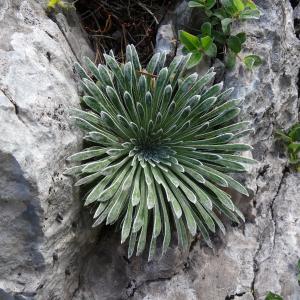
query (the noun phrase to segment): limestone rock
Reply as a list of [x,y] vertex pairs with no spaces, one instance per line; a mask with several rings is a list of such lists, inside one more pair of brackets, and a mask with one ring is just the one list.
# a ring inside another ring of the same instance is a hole
[[[5,0],[0,2],[0,177],[0,283],[1,299],[25,299],[70,299],[78,284],[77,268],[80,260],[79,252],[89,244],[92,234],[90,229],[86,233],[83,219],[79,218],[81,206],[76,192],[72,187],[72,180],[61,174],[66,167],[64,158],[80,146],[79,133],[70,127],[66,110],[79,104],[78,90],[73,65],[77,59],[74,55],[75,48],[71,49],[70,43],[54,21],[46,15],[44,6],[36,1],[16,0]],[[90,54],[89,46],[77,27],[72,40],[78,40],[82,45],[81,50],[86,49],[85,54]],[[80,57],[83,53],[78,52],[76,56]]]

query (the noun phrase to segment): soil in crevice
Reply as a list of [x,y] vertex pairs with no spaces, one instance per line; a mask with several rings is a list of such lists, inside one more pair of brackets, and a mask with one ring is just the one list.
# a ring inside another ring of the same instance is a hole
[[166,0],[78,0],[75,4],[77,12],[82,23],[83,27],[88,34],[96,54],[96,63],[103,63],[103,53],[107,53],[111,48],[116,57],[120,62],[124,61],[126,45],[131,44],[135,44],[143,66],[145,66],[153,54],[155,47],[155,43],[156,33],[159,25],[169,8],[174,5],[174,1]]

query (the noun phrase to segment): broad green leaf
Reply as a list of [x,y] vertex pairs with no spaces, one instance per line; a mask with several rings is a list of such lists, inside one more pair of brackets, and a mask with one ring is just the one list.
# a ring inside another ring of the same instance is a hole
[[227,17],[227,14],[224,8],[225,7],[222,7],[214,9],[213,14],[216,17],[221,20]]
[[203,54],[199,51],[193,51],[191,56],[188,62],[188,69],[189,69],[197,65],[202,60]]
[[241,32],[237,34],[236,37],[238,37],[240,41],[241,45],[242,44],[246,41],[246,33],[245,32]]
[[225,64],[228,69],[231,70],[235,67],[236,63],[236,54],[234,52],[230,51],[226,54],[225,59]]
[[283,299],[280,295],[270,292],[269,291],[265,299],[266,300],[283,300]]
[[243,11],[245,8],[244,4],[242,0],[233,0],[234,5],[239,12]]
[[187,50],[192,51],[199,50],[200,46],[201,48],[201,43],[198,37],[187,32],[183,30],[180,30],[179,33],[179,39],[181,43],[185,46]]
[[297,125],[291,126],[293,127],[289,130],[288,135],[293,141],[297,141],[300,142],[300,124],[295,124]]
[[211,36],[211,34],[212,26],[210,22],[206,22],[202,24],[201,27],[201,32],[202,36]]
[[292,153],[296,153],[295,154],[299,152],[300,152],[300,142],[292,142],[294,143],[290,143],[288,146],[288,151]]
[[213,43],[208,47],[209,48],[205,50],[205,54],[210,57],[216,57],[217,55],[217,47],[215,43]]
[[244,0],[245,4],[245,6],[251,8],[249,9],[256,10],[257,8],[257,7],[253,1],[254,0]]
[[224,30],[220,31],[216,30],[212,30],[212,36],[214,37],[214,41],[217,45],[218,44],[224,45],[226,42],[227,35],[222,31]]
[[230,29],[230,27],[229,27],[232,22],[232,19],[230,18],[224,18],[226,19],[222,19],[221,23],[223,32],[226,34],[228,34]]
[[230,36],[227,41],[227,44],[230,49],[231,50],[235,53],[239,53],[240,52],[242,48],[241,47],[242,44],[240,38],[236,36]]
[[275,134],[276,137],[284,142],[289,143],[293,141],[293,139],[286,134],[286,133],[281,130],[277,130],[276,129]]
[[205,1],[200,1],[202,2],[198,1],[189,1],[188,4],[188,6],[192,8],[196,7],[200,7],[201,8],[205,7]]
[[243,61],[247,69],[251,70],[254,67],[256,67],[262,64],[262,61],[260,57],[256,55],[248,55],[244,57]]
[[216,4],[216,0],[206,0],[205,3],[206,1],[205,6],[207,10],[208,10],[212,9],[215,5]]
[[226,11],[229,15],[234,17],[238,12],[239,14],[239,10],[236,6],[234,2],[234,0],[220,0],[221,2],[221,3]]
[[259,10],[258,9],[254,10],[250,9],[245,9],[247,10],[242,11],[239,16],[240,19],[243,20],[250,20],[254,19],[255,20],[259,19],[259,18],[261,14]]
[[209,49],[213,42],[212,38],[209,36],[205,36],[201,38],[201,46],[204,50],[208,50]]

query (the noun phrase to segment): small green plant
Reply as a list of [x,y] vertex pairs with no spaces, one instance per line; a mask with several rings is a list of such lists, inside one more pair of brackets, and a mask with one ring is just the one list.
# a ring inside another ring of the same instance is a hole
[[282,130],[277,130],[276,133],[277,138],[283,142],[287,151],[289,160],[289,163],[293,166],[294,166],[297,171],[300,172],[300,123],[298,123],[294,125],[286,132]]
[[243,62],[246,68],[250,70],[254,67],[259,66],[262,62],[260,57],[253,54],[247,55],[242,58],[239,55],[246,40],[246,35],[243,31],[235,35],[231,35],[231,25],[235,22],[253,19],[257,19],[261,16],[259,10],[252,0],[199,0],[195,1],[190,1],[189,6],[193,8],[201,8],[205,13],[206,19],[202,25],[199,35],[193,35],[183,30],[179,31],[179,38],[184,47],[184,52],[190,52],[192,55],[188,64],[188,69],[197,65],[205,55],[214,59],[218,55],[224,56],[225,65],[230,69],[234,68],[237,58]]
[[230,195],[222,188],[232,188],[243,194],[248,195],[247,190],[227,173],[246,171],[244,164],[254,163],[254,160],[240,156],[241,151],[251,150],[251,146],[234,141],[249,133],[248,122],[233,122],[241,110],[237,106],[241,103],[241,99],[229,99],[233,89],[222,91],[222,84],[211,85],[215,74],[212,69],[200,79],[196,73],[184,77],[183,73],[190,56],[179,56],[174,58],[169,67],[165,67],[166,53],[158,53],[153,56],[145,69],[142,68],[134,46],[126,46],[126,64],[119,64],[111,51],[109,55],[104,54],[106,65],[96,66],[86,57],[86,63],[92,77],[77,63],[76,68],[82,79],[82,84],[85,94],[82,101],[88,110],[72,109],[71,114],[76,123],[85,133],[84,139],[91,145],[83,151],[70,156],[68,160],[83,163],[67,170],[64,174],[81,176],[75,186],[87,185],[89,189],[85,198],[85,205],[95,204],[94,226],[104,223],[109,224],[117,224],[121,231],[121,244],[129,238],[128,256],[131,257],[136,247],[138,255],[142,253],[150,236],[149,261],[155,254],[157,239],[162,239],[162,253],[166,252],[171,240],[173,225],[176,229],[179,243],[182,248],[187,249],[191,238],[199,231],[207,244],[211,245],[209,232],[215,232],[217,226],[225,233],[225,229],[219,218],[220,212],[236,223],[244,217],[232,201]]
[[283,300],[283,299],[280,295],[270,292],[269,291],[265,299],[266,300]]
[[64,1],[60,0],[49,0],[48,4],[47,5],[47,9],[52,10],[52,9],[56,9],[58,7],[64,8],[66,7],[66,3]]
[[60,8],[65,10],[74,8],[74,4],[77,0],[71,3],[66,2],[62,0],[49,0],[47,6],[47,10],[49,11],[58,10],[56,9]]

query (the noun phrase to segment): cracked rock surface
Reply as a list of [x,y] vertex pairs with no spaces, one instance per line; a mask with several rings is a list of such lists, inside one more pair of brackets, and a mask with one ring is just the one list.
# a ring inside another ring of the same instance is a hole
[[[244,98],[240,119],[251,121],[254,132],[247,140],[254,148],[252,156],[259,161],[248,173],[238,178],[246,185],[251,195],[248,199],[234,193],[233,197],[245,215],[246,223],[237,227],[227,222],[227,236],[217,234],[213,239],[215,249],[211,250],[200,241],[195,242],[188,253],[182,253],[174,244],[168,251],[166,256],[149,263],[142,257],[126,259],[126,247],[120,246],[120,236],[110,229],[103,229],[102,233],[92,230],[79,201],[78,192],[72,188],[72,180],[61,175],[66,166],[64,158],[80,147],[80,134],[69,126],[66,109],[79,105],[77,78],[73,72],[73,64],[84,55],[93,55],[77,22],[76,16],[59,14],[52,20],[44,12],[43,1],[25,0],[1,0],[0,5],[0,248],[0,299],[53,300],[117,300],[121,299],[150,300],[263,300],[268,291],[281,294],[285,300],[300,300],[300,288],[297,281],[297,263],[300,256],[300,176],[288,168],[287,160],[282,149],[273,139],[274,130],[281,128],[286,129],[299,120],[299,94],[300,44],[293,26],[299,26],[299,7],[286,0],[264,0],[256,1],[264,13],[260,20],[240,24],[235,28],[236,32],[246,31],[248,38],[244,54],[254,52],[264,58],[263,65],[251,72],[246,72],[239,64],[233,72],[225,73],[225,87],[235,86],[235,96]],[[174,44],[170,45],[178,26],[190,20],[190,12],[185,10],[186,4],[182,2],[179,6],[180,19],[173,12],[159,33],[157,49],[176,51]]]
[[[37,1],[13,0],[0,0],[0,188],[0,299],[70,299],[78,286],[78,268],[83,250],[92,239],[92,232],[79,216],[81,205],[70,179],[61,175],[65,167],[65,157],[80,147],[79,134],[69,127],[66,111],[69,107],[79,106],[79,101],[76,78],[73,72],[73,64],[83,53],[88,54],[92,53],[78,27],[73,30],[70,26],[65,32],[45,14],[45,6]],[[67,42],[66,36],[74,37]]]

